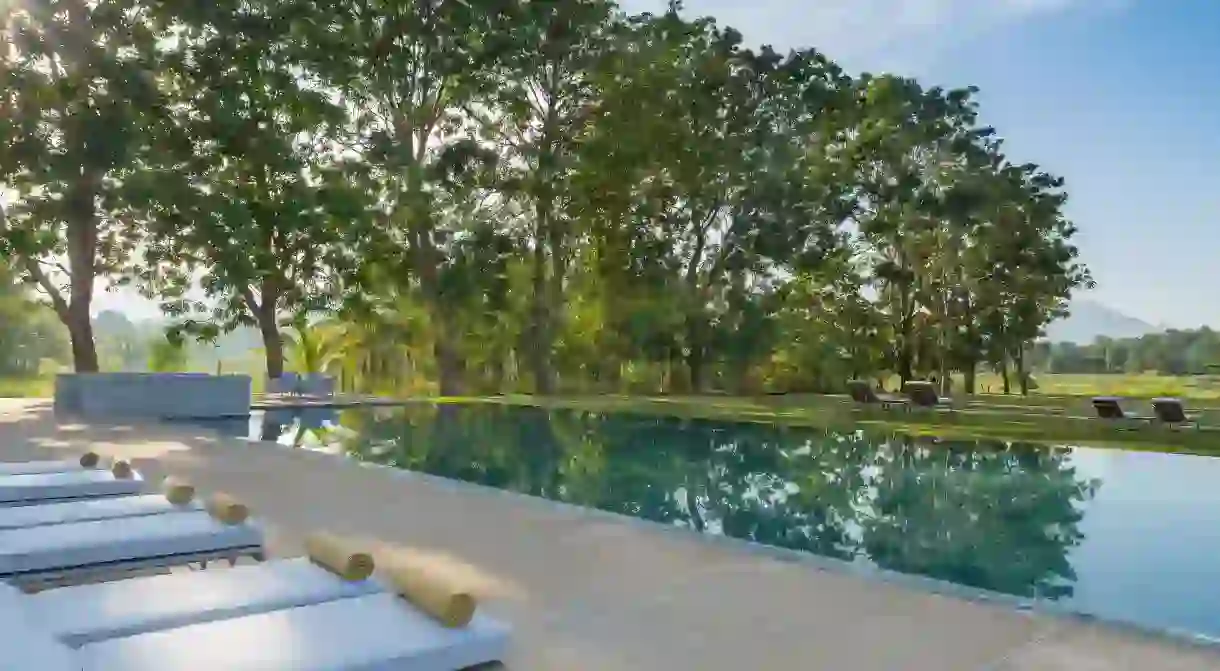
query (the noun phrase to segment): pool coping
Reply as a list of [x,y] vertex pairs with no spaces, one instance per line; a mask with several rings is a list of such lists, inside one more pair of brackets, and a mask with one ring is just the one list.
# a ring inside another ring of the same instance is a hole
[[570,517],[586,517],[624,524],[649,533],[672,533],[721,549],[734,550],[783,562],[862,578],[896,586],[977,603],[1005,606],[1023,613],[1052,616],[1084,624],[1101,624],[1123,631],[1167,639],[1191,646],[1214,651],[1220,650],[1220,638],[1180,629],[1165,628],[1097,615],[1052,602],[1002,593],[915,574],[903,573],[869,564],[833,558],[800,550],[768,545],[734,537],[704,533],[687,527],[675,526],[601,509],[538,497],[528,494],[358,459],[332,451],[310,447],[296,447],[275,442],[236,436],[238,442],[312,455],[362,467],[387,471],[391,477],[426,483],[460,493],[489,497],[499,497]]

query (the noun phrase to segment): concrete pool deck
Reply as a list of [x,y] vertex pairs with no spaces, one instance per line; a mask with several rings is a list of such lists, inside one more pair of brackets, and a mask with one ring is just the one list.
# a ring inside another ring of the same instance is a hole
[[514,625],[514,648],[505,666],[512,671],[701,671],[796,668],[854,671],[1084,671],[1123,670],[1191,671],[1220,668],[1220,652],[1169,639],[1075,619],[1023,612],[1001,605],[962,600],[779,559],[727,545],[701,542],[689,535],[560,506],[539,505],[513,496],[487,496],[431,479],[404,477],[386,469],[370,468],[316,452],[259,446],[187,426],[69,424],[55,421],[48,402],[0,399],[0,461],[63,458],[91,449],[108,456],[128,458],[153,481],[170,472],[189,479],[205,491],[224,490],[245,500],[267,525],[272,555],[300,555],[302,534],[320,529],[408,545],[454,571],[464,572],[484,596],[486,610]]

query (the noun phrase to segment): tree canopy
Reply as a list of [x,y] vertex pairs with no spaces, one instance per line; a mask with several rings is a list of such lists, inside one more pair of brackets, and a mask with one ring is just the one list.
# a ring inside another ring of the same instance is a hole
[[95,280],[136,285],[175,319],[170,341],[187,334],[207,339],[246,325],[259,329],[268,377],[283,374],[288,341],[336,351],[306,358],[342,375],[348,388],[376,390],[407,385],[439,391],[680,391],[833,390],[851,376],[947,377],[990,367],[1025,381],[1031,346],[1091,276],[1078,259],[1063,180],[1041,166],[1005,153],[1001,131],[986,125],[973,88],[942,89],[897,76],[848,73],[814,47],[780,53],[708,18],[689,18],[676,2],[664,13],[628,15],[607,0],[324,0],[312,3],[222,0],[202,6],[153,0],[55,0],[4,9],[8,45],[0,54],[0,182],[5,198],[0,248],[20,278],[38,289],[68,330],[76,370],[97,370],[99,361],[89,316]]

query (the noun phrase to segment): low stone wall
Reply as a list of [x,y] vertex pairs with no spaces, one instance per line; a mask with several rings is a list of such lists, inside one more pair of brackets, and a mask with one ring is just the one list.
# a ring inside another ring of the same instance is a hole
[[227,375],[217,376],[199,373],[90,373],[57,375],[55,391],[55,412],[85,418],[139,418],[172,419],[232,417],[249,414],[252,378],[244,375]]

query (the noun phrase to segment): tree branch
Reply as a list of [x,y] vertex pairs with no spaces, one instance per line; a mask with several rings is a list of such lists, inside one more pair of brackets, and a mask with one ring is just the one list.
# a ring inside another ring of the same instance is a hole
[[247,308],[251,311],[252,316],[256,317],[262,312],[262,307],[256,299],[248,286],[242,286],[240,289],[240,294],[247,305]]
[[25,258],[23,264],[26,270],[50,299],[54,308],[61,319],[67,323],[69,307],[61,292],[54,284],[40,266],[38,260]]

